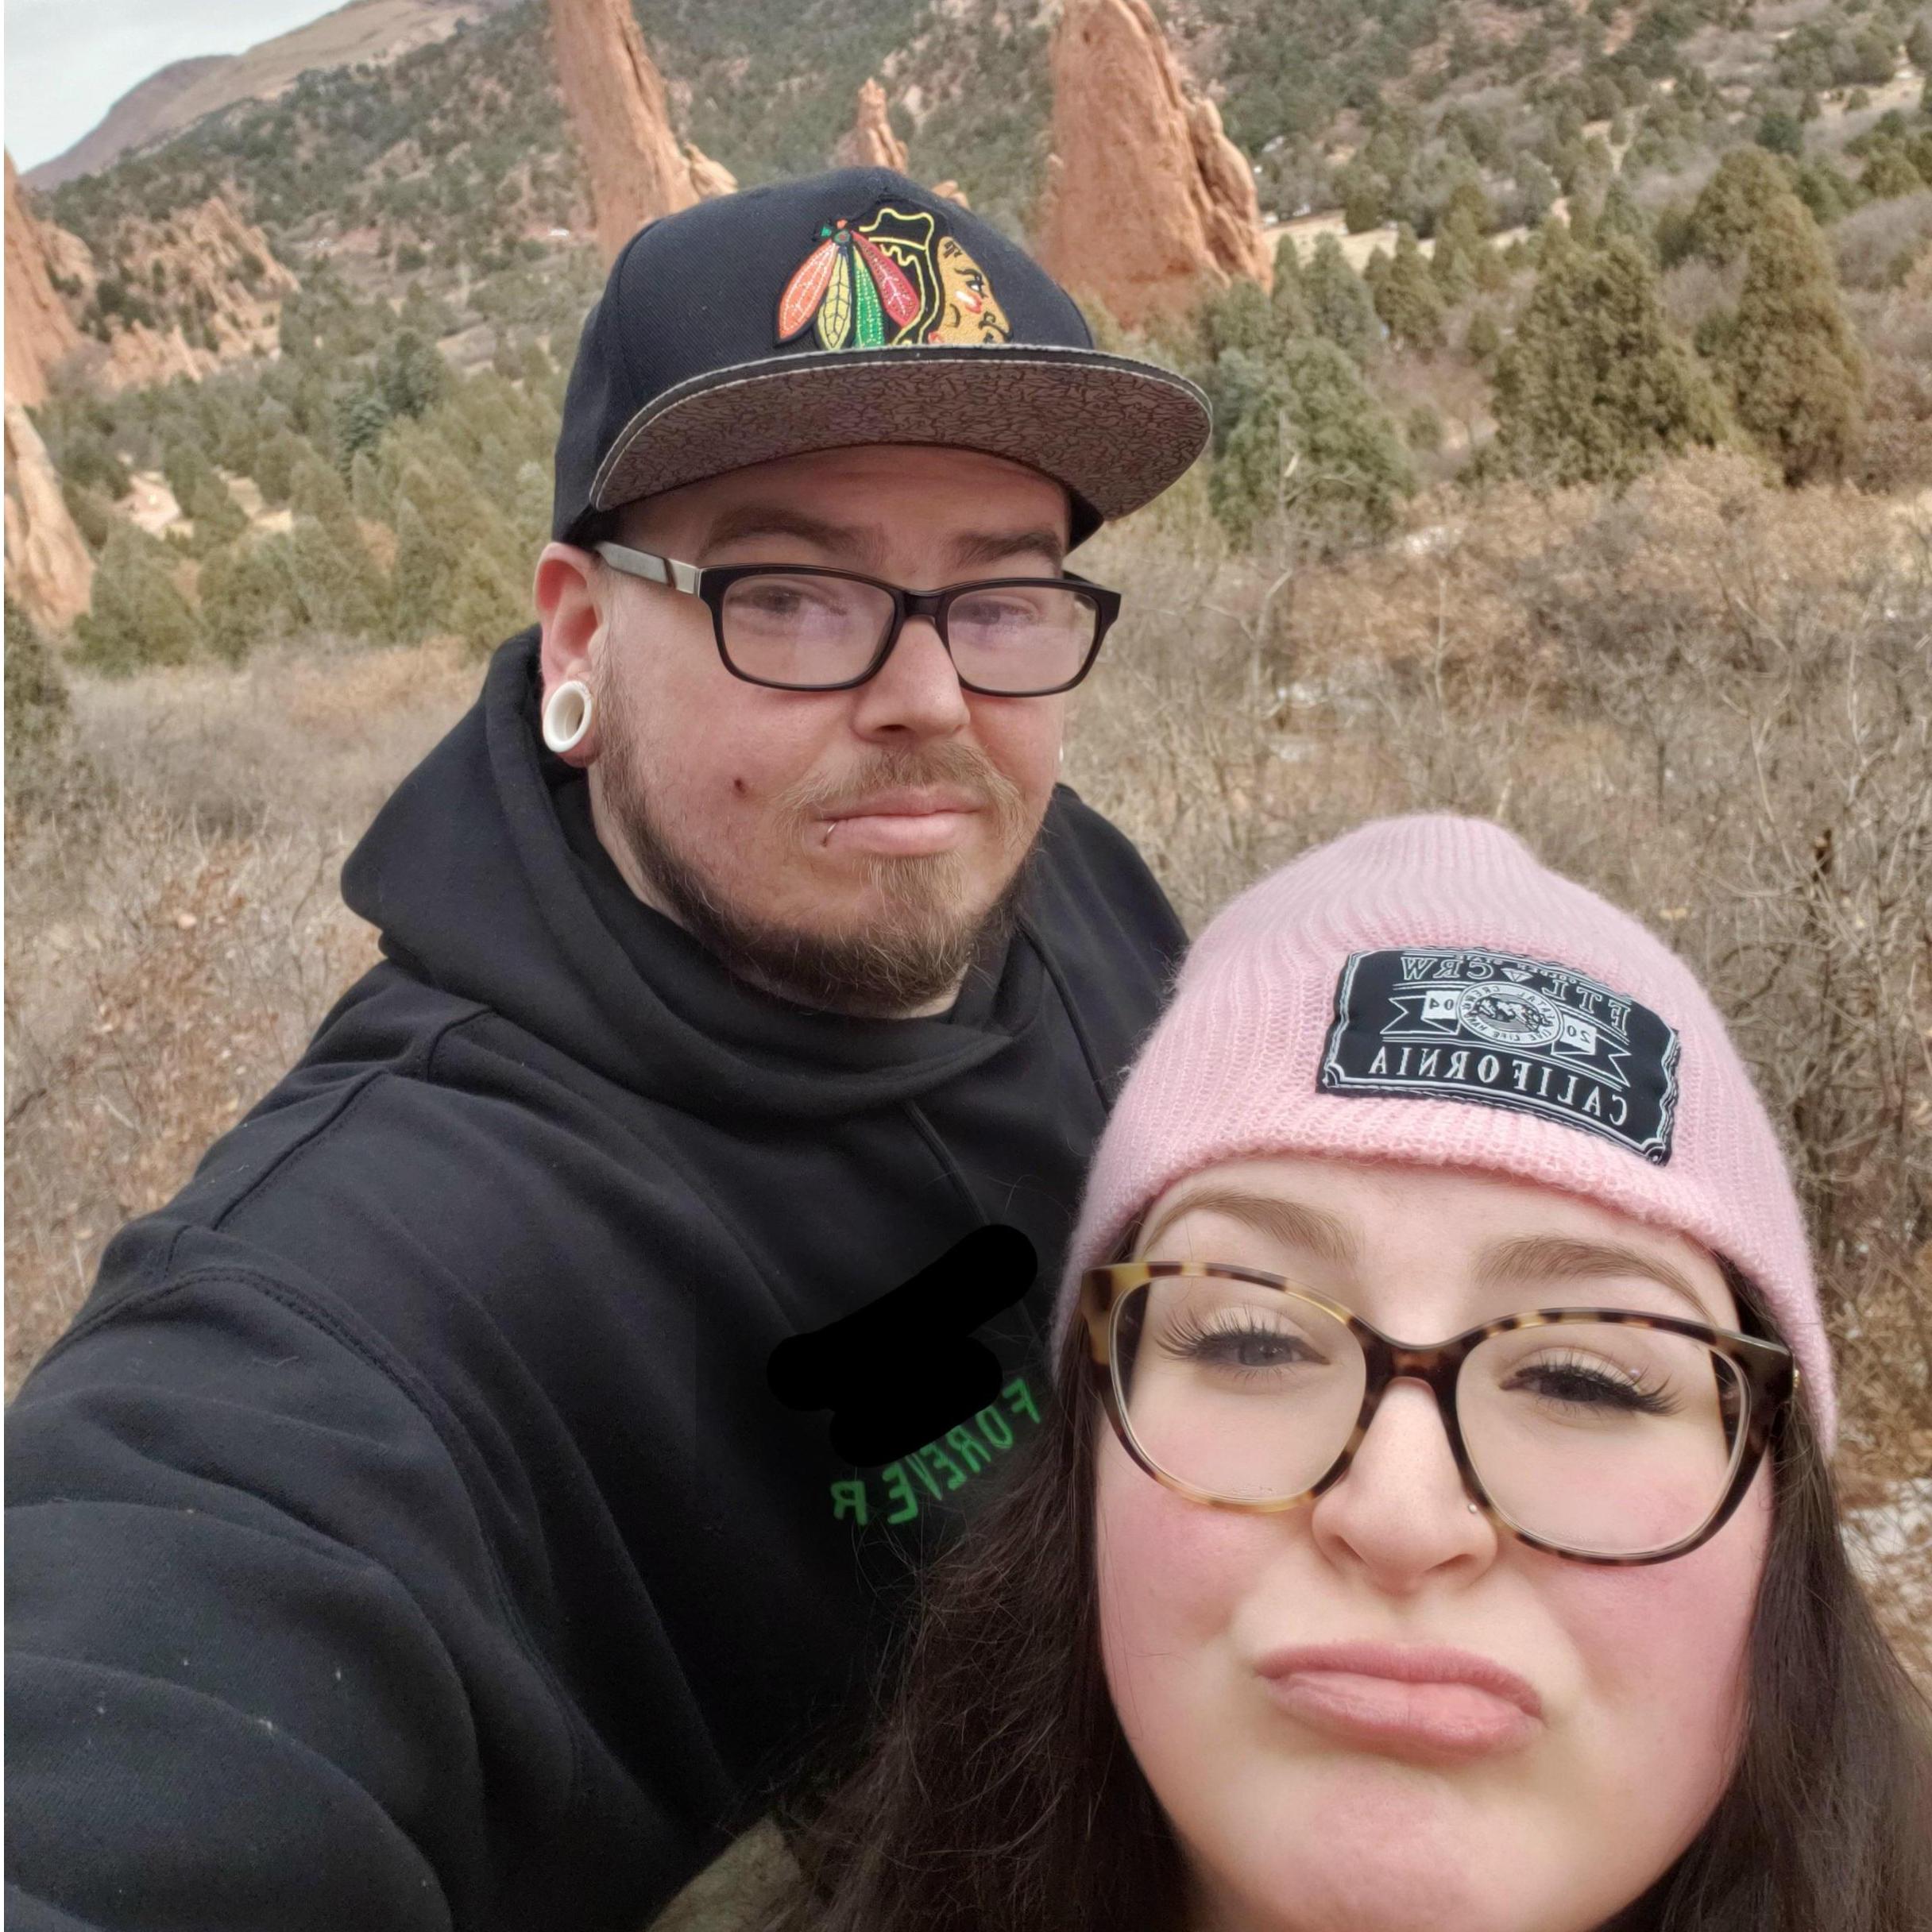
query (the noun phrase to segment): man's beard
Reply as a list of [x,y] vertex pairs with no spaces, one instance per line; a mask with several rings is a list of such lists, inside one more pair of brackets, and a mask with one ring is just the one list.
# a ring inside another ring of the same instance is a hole
[[[1037,844],[1037,825],[996,898],[983,913],[968,910],[972,867],[959,851],[915,856],[865,855],[864,883],[884,909],[865,924],[833,933],[801,929],[763,918],[728,895],[721,883],[678,846],[653,807],[620,695],[606,686],[597,695],[601,748],[596,765],[603,807],[646,883],[671,916],[736,976],[803,1006],[856,1015],[896,1018],[930,1005],[956,988],[975,963],[990,964],[1001,956],[1017,922],[1017,905]],[[1015,848],[1027,835],[1029,814],[1021,791],[976,749],[950,743],[904,752],[881,752],[849,780],[804,782],[782,790],[771,802],[779,830],[802,841],[834,810],[890,788],[959,785],[982,798],[999,850]]]

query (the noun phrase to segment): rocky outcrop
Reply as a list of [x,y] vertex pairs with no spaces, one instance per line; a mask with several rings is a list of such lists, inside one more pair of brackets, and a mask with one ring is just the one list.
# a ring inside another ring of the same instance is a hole
[[1036,226],[1036,251],[1044,265],[1075,292],[1099,300],[1122,324],[1138,327],[1157,315],[1177,313],[1240,276],[1269,285],[1273,265],[1261,236],[1258,202],[1248,163],[1223,133],[1217,109],[1190,87],[1146,0],[1065,0],[1051,51],[1054,101],[1047,184]]
[[628,0],[550,0],[556,71],[588,173],[597,242],[607,265],[644,222],[736,187],[735,178],[673,133],[663,79],[651,60]]
[[8,402],[34,405],[46,399],[49,371],[79,345],[79,334],[52,283],[56,266],[50,256],[46,232],[28,210],[10,153],[5,156],[5,394]]
[[907,152],[891,127],[885,92],[875,78],[868,78],[859,89],[855,123],[840,140],[834,156],[835,164],[842,167],[883,168],[904,174],[907,167]]
[[736,176],[724,166],[705,156],[694,143],[686,140],[683,147],[693,186],[701,200],[735,192],[738,185]]
[[[115,262],[126,265],[122,277],[137,291],[165,288],[165,296],[142,295],[142,313],[116,312],[102,319],[107,334],[104,354],[90,350],[84,365],[92,379],[110,388],[145,385],[183,377],[196,381],[229,361],[277,352],[282,301],[299,286],[295,275],[276,259],[261,230],[242,219],[219,195],[158,221],[130,220],[116,229],[111,243]],[[82,258],[69,261],[68,270],[99,314],[99,282],[104,278],[76,238],[62,238]]]
[[66,506],[51,458],[25,408],[10,400],[5,408],[5,589],[40,625],[55,631],[67,628],[89,605],[94,566],[87,547]]

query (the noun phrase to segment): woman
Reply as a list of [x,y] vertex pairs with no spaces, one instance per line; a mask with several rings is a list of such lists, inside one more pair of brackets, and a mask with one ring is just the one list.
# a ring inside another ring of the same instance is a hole
[[1768,1122],[1716,1012],[1683,964],[1632,919],[1540,867],[1513,837],[1481,822],[1428,817],[1371,825],[1301,860],[1238,898],[1202,935],[1101,1142],[1058,1308],[1057,1406],[1041,1454],[941,1569],[876,1752],[798,1834],[806,1881],[777,1922],[814,1931],[1575,1932],[1604,1926],[1768,1932],[1905,1932],[1932,1924],[1932,1759],[1923,1707],[1877,1630],[1844,1558],[1826,1464],[1835,1426],[1831,1366],[1795,1197]]

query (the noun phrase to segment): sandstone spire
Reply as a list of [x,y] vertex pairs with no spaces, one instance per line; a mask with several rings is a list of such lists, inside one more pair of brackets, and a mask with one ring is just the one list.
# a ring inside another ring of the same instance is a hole
[[27,208],[10,153],[5,156],[5,392],[7,400],[25,405],[37,404],[47,397],[48,371],[79,343],[79,334],[52,283],[48,251],[41,228]]
[[1076,292],[1100,299],[1121,323],[1136,327],[1157,314],[1177,312],[1242,275],[1269,286],[1273,265],[1260,234],[1258,203],[1248,164],[1223,131],[1217,110],[1186,84],[1172,50],[1144,0],[1065,0],[1052,48],[1054,103],[1047,185],[1037,225],[1037,254],[1048,269]]
[[550,0],[557,72],[589,175],[597,241],[607,265],[641,225],[736,186],[728,172],[678,140],[671,128],[664,84],[647,50],[628,0]]
[[868,78],[858,90],[856,122],[840,141],[835,156],[837,164],[842,167],[878,167],[905,173],[907,165],[907,152],[891,127],[885,93],[875,78]]
[[5,495],[5,589],[36,622],[49,629],[64,629],[89,607],[94,565],[83,539],[67,508],[51,458],[25,408],[10,399],[4,411]]

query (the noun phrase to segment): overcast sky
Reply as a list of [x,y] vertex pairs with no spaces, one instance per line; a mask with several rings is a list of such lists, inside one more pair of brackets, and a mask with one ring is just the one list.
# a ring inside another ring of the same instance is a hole
[[5,143],[23,172],[64,150],[96,125],[116,99],[160,68],[174,61],[196,56],[238,52],[335,10],[342,0],[4,0]]

